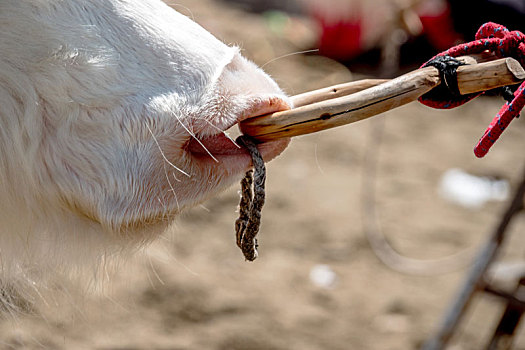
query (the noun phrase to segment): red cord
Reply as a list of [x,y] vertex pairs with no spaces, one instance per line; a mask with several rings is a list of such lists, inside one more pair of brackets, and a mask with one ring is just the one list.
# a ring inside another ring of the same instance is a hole
[[[464,55],[480,53],[487,50],[492,52],[498,57],[512,57],[518,60],[521,65],[525,67],[525,35],[518,31],[510,31],[504,26],[489,22],[480,27],[475,37],[476,40],[468,43],[458,45],[435,56],[437,57],[447,55],[453,57]],[[514,94],[514,99],[510,102],[505,103],[492,121],[474,149],[475,155],[480,158],[486,155],[490,148],[501,135],[505,129],[515,117],[518,117],[525,104],[525,81]],[[452,108],[463,104],[482,94],[471,94],[455,98],[450,97],[446,99],[435,98],[435,95],[424,95],[418,100],[422,103],[433,108]]]

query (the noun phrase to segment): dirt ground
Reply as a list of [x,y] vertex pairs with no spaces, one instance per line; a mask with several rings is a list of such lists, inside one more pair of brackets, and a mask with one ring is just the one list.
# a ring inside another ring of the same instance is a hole
[[[42,309],[41,316],[24,316],[0,322],[0,349],[194,350],[371,349],[417,349],[433,332],[467,272],[465,268],[446,274],[421,276],[399,273],[380,262],[370,248],[364,232],[371,208],[364,208],[363,198],[374,181],[377,185],[376,209],[378,222],[392,245],[405,256],[421,259],[433,259],[478,247],[485,241],[505,206],[503,202],[491,202],[478,209],[468,209],[446,201],[438,195],[439,180],[446,170],[457,167],[476,175],[498,175],[515,184],[522,174],[525,125],[522,120],[515,121],[485,159],[475,159],[472,149],[502,102],[499,98],[480,98],[456,110],[438,111],[414,103],[371,119],[336,129],[296,138],[282,156],[268,164],[267,198],[260,235],[260,257],[253,263],[245,262],[235,243],[233,231],[239,188],[233,188],[183,215],[166,236],[132,259],[123,261],[117,273],[107,278],[103,292],[81,298],[78,305],[63,306],[58,299]],[[176,0],[176,9],[190,16],[225,42],[241,46],[245,55],[264,67],[290,95],[364,77],[327,58],[300,54],[274,59],[313,46],[313,27],[304,20],[276,28],[270,17],[247,13],[226,3],[209,0]],[[502,310],[502,303],[493,297],[480,295],[473,302],[452,343],[451,349],[480,349],[486,343]],[[525,220],[521,215],[514,222],[502,261],[511,263],[524,260]],[[314,283],[310,273],[321,265],[333,272],[328,283]],[[515,349],[525,349],[523,326]],[[377,161],[376,173],[366,165]]]

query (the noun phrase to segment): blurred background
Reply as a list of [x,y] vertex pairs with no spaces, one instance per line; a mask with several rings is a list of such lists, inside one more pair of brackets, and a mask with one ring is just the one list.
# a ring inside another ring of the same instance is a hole
[[[413,103],[368,120],[324,132],[295,138],[282,156],[268,164],[267,197],[259,240],[259,259],[247,264],[235,244],[233,228],[238,202],[238,188],[231,189],[183,215],[166,236],[130,260],[124,260],[99,294],[63,304],[60,297],[51,298],[40,310],[41,317],[24,316],[0,322],[0,349],[200,350],[361,349],[417,349],[435,330],[465,277],[473,253],[484,243],[496,224],[512,191],[522,174],[525,124],[517,119],[484,159],[476,159],[471,150],[504,101],[498,96],[479,98],[454,110],[436,110]],[[519,0],[286,0],[169,0],[170,6],[190,17],[226,43],[240,46],[243,54],[264,68],[289,95],[336,84],[371,77],[393,77],[418,67],[435,54],[463,41],[471,41],[478,27],[487,20],[500,23],[512,30],[524,30],[525,1]],[[450,349],[484,349],[503,311],[504,304],[493,296],[477,295],[451,342]],[[516,271],[524,272],[525,219],[518,215],[509,231],[507,244],[498,261],[498,278],[511,285],[516,283]],[[386,264],[382,262],[388,252],[370,249],[370,238],[385,241],[401,255]],[[525,333],[520,326],[514,349],[525,349]],[[421,263],[457,254],[454,263]]]

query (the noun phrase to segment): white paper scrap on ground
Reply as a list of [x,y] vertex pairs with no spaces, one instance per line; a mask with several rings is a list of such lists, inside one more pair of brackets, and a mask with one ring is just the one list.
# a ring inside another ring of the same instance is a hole
[[503,201],[507,199],[509,194],[509,183],[505,180],[477,176],[467,173],[460,169],[453,168],[446,171],[442,177],[439,186],[439,194],[445,199],[461,206],[474,209],[479,208],[489,201]]
[[334,288],[336,284],[338,279],[337,274],[332,270],[330,266],[322,264],[318,264],[313,267],[310,272],[310,279],[313,284],[317,286],[322,288],[329,289]]

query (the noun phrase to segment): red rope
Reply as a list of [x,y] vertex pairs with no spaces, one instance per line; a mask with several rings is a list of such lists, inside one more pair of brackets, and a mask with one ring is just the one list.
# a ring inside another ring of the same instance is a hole
[[[458,45],[452,48],[435,56],[435,57],[447,55],[453,57],[464,55],[480,53],[487,50],[492,52],[498,57],[512,57],[518,60],[521,65],[525,67],[525,35],[518,31],[510,31],[503,26],[489,22],[480,27],[475,37],[476,40],[468,43]],[[503,106],[494,118],[474,149],[475,155],[480,158],[486,155],[490,148],[496,141],[514,118],[518,117],[525,104],[525,81],[514,94],[514,99]],[[457,97],[451,97],[443,99],[431,94],[420,97],[419,101],[428,106],[436,108],[451,108],[456,107],[469,101],[480,94],[473,94]]]

